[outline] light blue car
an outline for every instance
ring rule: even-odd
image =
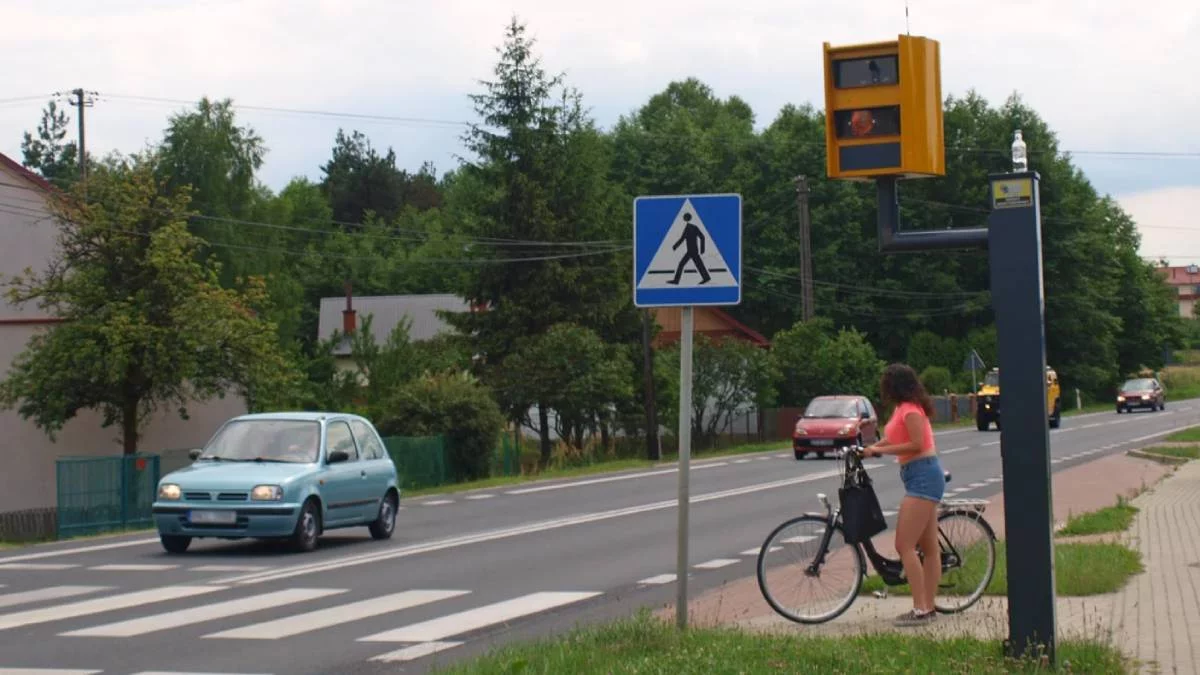
[[[316,412],[251,414],[233,418],[224,424],[203,449],[191,451],[192,465],[162,477],[152,511],[163,547],[170,553],[185,553],[193,538],[286,538],[300,551],[312,551],[324,530],[367,525],[374,539],[389,539],[393,534],[400,498],[397,471],[376,429],[369,421],[356,415]]]

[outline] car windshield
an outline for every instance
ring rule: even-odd
[[[1131,391],[1139,391],[1152,389],[1153,385],[1153,381],[1149,379],[1135,379],[1124,382],[1126,383],[1122,387],[1122,391],[1128,392]]]
[[[985,375],[984,382],[984,386],[999,386],[999,376],[998,372],[991,371],[993,372],[989,372]]]
[[[224,426],[205,448],[200,459],[231,461],[253,461],[299,463],[314,463],[318,460],[320,424],[315,421],[281,420],[269,420],[236,420]]]
[[[852,418],[857,416],[857,409],[854,401],[850,401],[830,399],[814,399],[805,411],[804,418]]]

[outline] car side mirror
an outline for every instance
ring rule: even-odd
[[[349,456],[347,452],[342,450],[335,450],[329,453],[327,461],[330,464],[341,463],[349,460]]]
[[[864,420],[866,420],[870,419],[870,416],[868,412],[864,411],[860,413],[860,418]]]
[[[193,449],[188,452],[189,458],[194,461],[198,459],[203,453],[203,449]]]

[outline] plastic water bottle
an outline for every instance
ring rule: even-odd
[[[1011,147],[1013,173],[1024,172],[1028,170],[1028,165],[1026,149],[1026,145],[1023,139],[1021,129],[1015,130],[1015,137]]]

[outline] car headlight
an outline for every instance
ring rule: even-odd
[[[1148,400],[1151,398],[1150,395],[1143,395],[1142,398],[1142,400]]]
[[[839,435],[843,435],[851,433],[854,428],[854,424],[848,424],[844,426],[839,430]]]
[[[806,429],[800,426],[796,426],[794,430],[794,435],[799,436],[803,436],[807,435]]]
[[[1121,395],[1123,396],[1118,396],[1117,399],[1118,402],[1124,402],[1125,400],[1125,396]]]
[[[164,484],[159,487],[158,494],[159,499],[169,501],[179,500],[182,495],[181,487],[176,484]]]
[[[282,500],[283,494],[281,487],[274,485],[259,485],[254,487],[251,493],[251,500],[256,501],[277,501]]]

